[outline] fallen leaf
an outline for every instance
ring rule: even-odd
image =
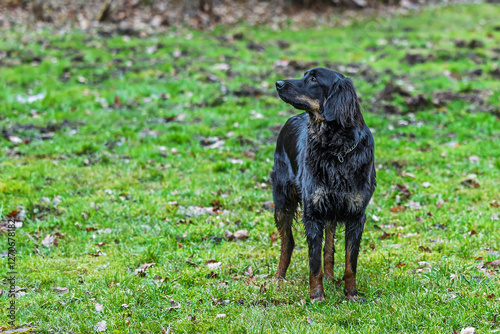
[[[221,265],[221,262],[214,260],[210,260],[206,262],[206,266],[211,270],[219,269]]]
[[[69,292],[69,289],[65,287],[56,287],[52,290],[56,293],[61,294],[65,294]]]
[[[419,246],[419,249],[426,252],[431,252],[430,248],[429,247],[421,246],[423,245]]]
[[[25,104],[30,104],[34,102],[42,100],[46,97],[46,93],[41,93],[33,95],[24,97],[20,95],[16,95],[16,98],[17,102]]]
[[[472,188],[476,188],[480,187],[480,185],[477,181],[477,175],[475,174],[469,174],[462,182],[461,180],[461,184],[467,187]]]
[[[474,327],[466,327],[461,330],[460,334],[475,334],[476,332]]]
[[[235,237],[233,233],[228,230],[225,230],[224,233],[226,240],[230,241],[234,240]]]
[[[313,322],[313,321],[309,315],[308,317],[307,315],[306,320],[308,324],[312,324]]]
[[[7,214],[7,217],[11,218],[15,218],[19,213],[19,211],[18,210],[15,210],[11,211],[11,212]]]
[[[495,267],[495,268],[500,266],[500,259],[499,259],[489,262],[487,262],[483,265],[491,267]]]
[[[246,271],[243,273],[247,276],[253,276],[253,270],[252,266],[249,266],[247,270],[248,271]]]
[[[393,234],[395,233],[387,233],[384,231],[382,235],[378,237],[378,240],[382,240],[387,239],[395,235]]]
[[[157,263],[153,262],[151,263],[145,263],[141,264],[140,268],[144,269],[145,270],[149,269],[149,268]]]
[[[99,332],[105,332],[107,329],[107,322],[105,321],[100,321],[102,322],[98,322],[94,327],[94,331]]]
[[[413,195],[406,184],[397,184],[396,186],[396,190],[402,195],[403,199],[408,199]]]
[[[42,245],[49,248],[53,246],[57,246],[58,244],[58,240],[53,236],[49,234],[41,241]]]
[[[442,200],[439,200],[436,204],[437,209],[440,209],[444,203],[445,201],[441,199]]]
[[[407,209],[406,208],[405,206],[393,206],[395,207],[391,207],[390,210],[393,213],[399,212],[403,212]]]
[[[170,306],[166,307],[166,311],[167,310],[177,309],[180,308],[180,303],[175,302],[173,299],[170,299],[169,302],[170,302]]]
[[[140,277],[146,277],[148,275],[145,271],[144,269],[140,268],[136,269],[135,268],[134,274]]]
[[[415,201],[410,200],[408,204],[410,209],[414,210],[418,210],[422,209],[422,207],[420,203]]]
[[[248,230],[239,230],[234,233],[234,235],[235,237],[240,240],[244,240],[248,239],[249,235],[249,234]]]
[[[99,303],[96,303],[95,306],[95,311],[100,312],[103,310],[103,305]]]
[[[471,156],[468,158],[471,163],[477,163],[481,160],[480,159],[478,156],[474,155],[472,156]]]

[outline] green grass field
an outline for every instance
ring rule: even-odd
[[[499,212],[500,146],[500,85],[498,65],[500,54],[500,6],[482,4],[430,9],[391,18],[365,17],[343,27],[272,30],[264,27],[220,27],[214,33],[180,30],[146,38],[38,31],[2,31],[0,37],[0,221],[0,252],[8,249],[5,217],[16,209],[25,222],[16,232],[17,307],[16,326],[36,328],[40,333],[93,333],[97,324],[106,320],[107,333],[162,333],[266,333],[453,333],[471,325],[479,333],[500,333],[500,275],[498,265],[500,246]],[[361,99],[365,120],[375,136],[378,186],[368,210],[358,267],[358,289],[365,302],[345,301],[342,287],[327,281],[325,302],[311,305],[309,297],[307,246],[301,222],[295,224],[296,245],[286,282],[270,280],[278,267],[279,245],[275,234],[269,179],[277,130],[296,111],[276,97],[274,81],[302,75],[314,63],[344,72],[353,79]],[[1,280],[0,328],[9,329],[9,281]],[[343,229],[337,229],[335,276],[343,276],[344,255]],[[226,231],[248,230],[248,240],[226,240]],[[419,94],[423,94],[421,104],[408,101]],[[379,93],[392,82],[396,87],[383,94]],[[0,273],[7,278],[7,257]]]

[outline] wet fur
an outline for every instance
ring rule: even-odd
[[[281,130],[277,140],[272,177],[275,208],[275,219],[282,243],[279,267],[276,277],[283,278],[287,270],[294,244],[291,228],[292,219],[300,203],[303,207],[303,218],[309,250],[310,278],[310,295],[312,301],[320,301],[324,299],[321,249],[325,227],[328,232],[325,253],[325,269],[327,278],[333,279],[333,262],[334,246],[331,240],[338,223],[345,223],[346,247],[345,295],[350,299],[357,299],[356,276],[356,268],[360,242],[366,217],[364,212],[376,187],[374,161],[374,141],[371,133],[363,120],[355,89],[351,80],[339,73],[322,68],[315,68],[308,71],[302,79],[277,82],[277,90],[282,99],[296,108],[307,111],[289,119]],[[356,148],[345,156],[342,164],[334,153],[344,152],[357,143]]]

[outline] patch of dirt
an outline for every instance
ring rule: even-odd
[[[394,99],[394,95],[396,94],[405,97],[411,97],[411,93],[407,90],[398,85],[397,85],[393,82],[389,82],[385,87],[378,95],[378,99],[381,100],[387,101],[391,101]]]
[[[496,67],[496,68],[490,71],[489,73],[493,78],[500,79],[500,68],[498,67]]]
[[[85,123],[80,121],[72,122],[64,119],[61,123],[50,122],[45,126],[37,126],[32,123],[24,124],[19,124],[17,123],[2,127],[0,133],[3,138],[15,144],[23,143],[26,144],[30,143],[33,139],[44,140],[51,139],[55,134],[55,132],[65,128],[76,131],[76,129]]]
[[[429,56],[425,56],[421,54],[410,53],[406,53],[405,57],[401,60],[403,61],[410,65],[413,65],[427,62],[429,60]]]
[[[472,89],[471,91],[465,92],[442,91],[434,92],[431,99],[434,105],[439,106],[443,106],[455,100],[462,100],[468,103],[474,104],[480,107],[486,106],[486,99],[493,93],[488,90]]]
[[[285,59],[280,59],[274,63],[274,71],[280,76],[287,79],[294,78],[299,75],[303,76],[303,72],[308,70],[314,67],[319,66],[319,63],[315,61],[311,62],[293,60]]]
[[[265,92],[259,89],[248,84],[243,84],[240,88],[234,91],[233,92],[234,95],[240,97],[259,97],[265,94]]]
[[[442,107],[448,103],[457,100],[461,100],[471,104],[477,111],[489,112],[497,117],[500,117],[500,109],[496,106],[490,105],[488,102],[489,97],[491,96],[493,92],[489,90],[471,89],[471,90],[462,92],[444,91],[433,92],[431,100],[435,106]]]
[[[473,49],[478,48],[482,48],[484,47],[484,43],[482,41],[475,39],[473,39],[467,42],[467,41],[460,39],[456,40],[455,41],[455,47],[462,48],[468,48]]]
[[[429,101],[427,97],[423,94],[417,94],[417,95],[409,97],[405,99],[405,102],[407,106],[410,110],[414,111],[425,108],[425,107],[429,106]]]

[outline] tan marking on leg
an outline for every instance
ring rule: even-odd
[[[324,300],[325,298],[323,287],[323,272],[321,268],[317,276],[310,272],[310,297],[312,302],[320,302]]]
[[[345,270],[344,277],[345,285],[344,289],[346,294],[346,297],[351,300],[357,300],[356,276],[351,267],[350,257],[351,251],[350,247],[349,246],[346,250],[345,261]]]
[[[333,249],[334,245],[334,231],[332,227],[327,227],[325,231],[325,235],[324,256],[324,266],[325,278],[334,281],[333,271],[334,259],[334,253]]]
[[[278,230],[279,234],[281,243],[279,264],[278,265],[278,269],[275,275],[275,278],[284,279],[291,260],[291,256],[293,251],[294,245],[293,235],[292,233],[291,226],[293,218],[293,214],[284,214],[281,212],[276,212],[275,217],[277,221],[281,222],[279,226],[283,226]]]

